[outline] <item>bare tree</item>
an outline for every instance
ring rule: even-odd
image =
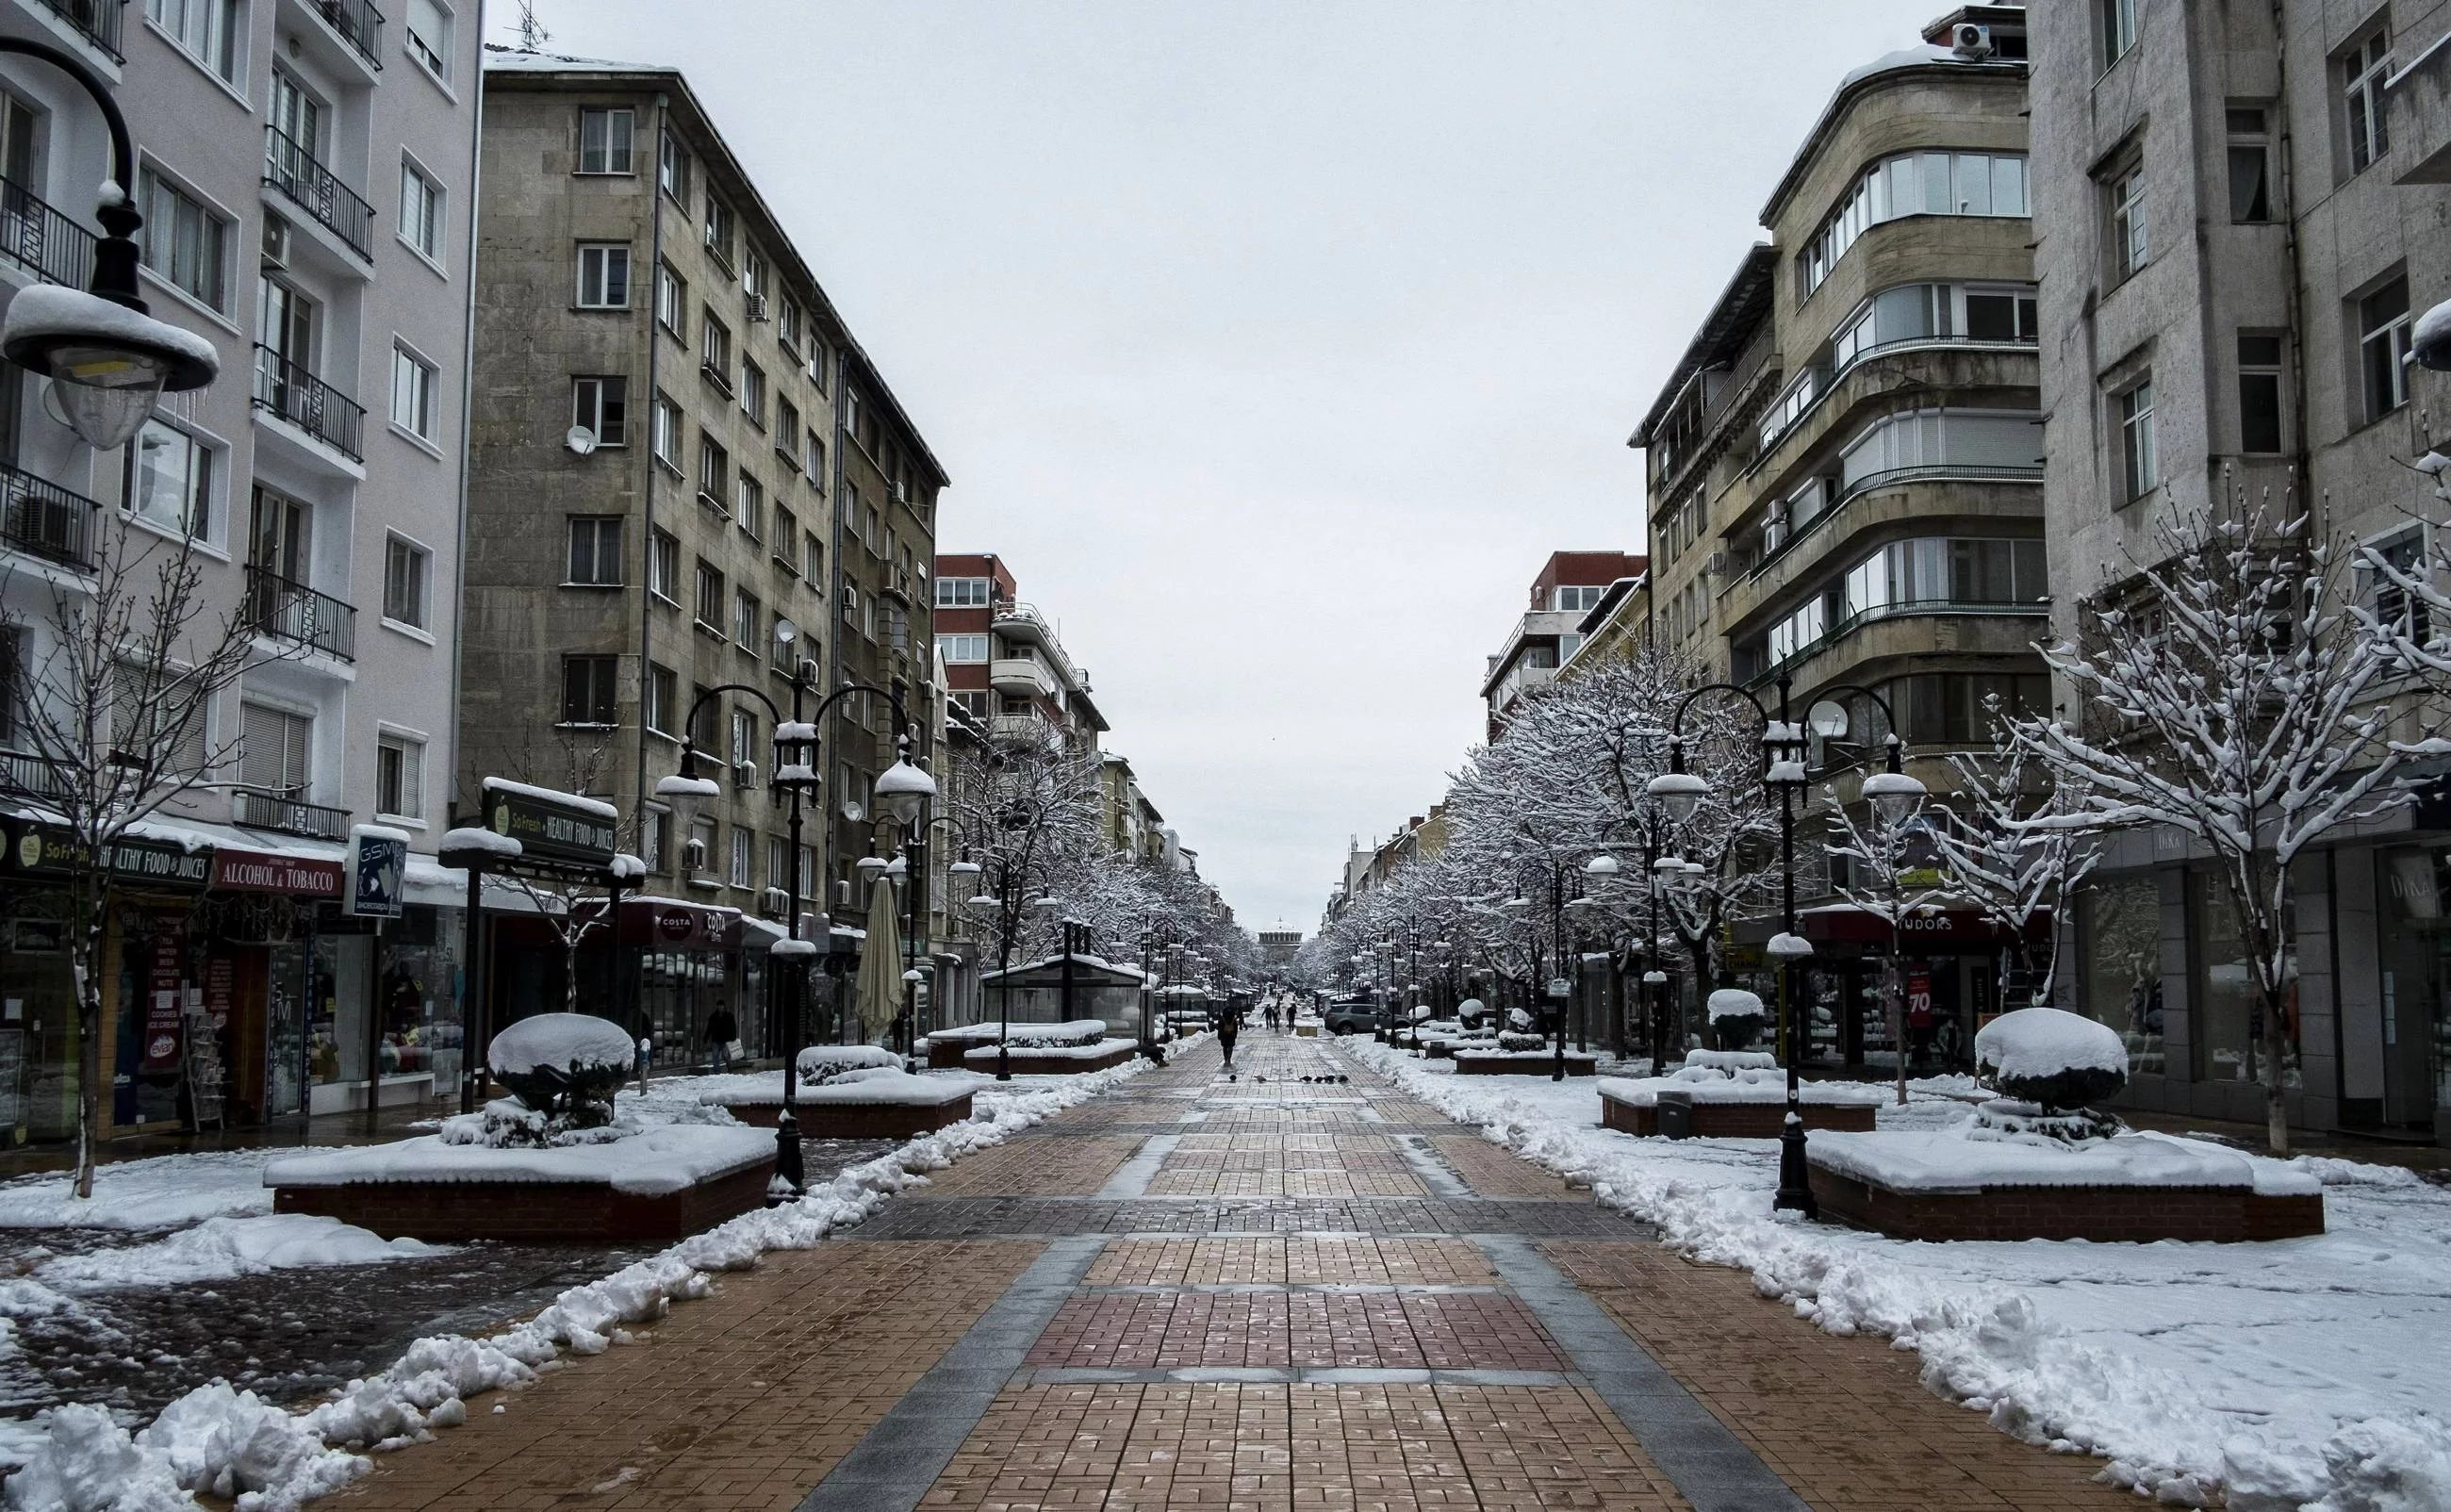
[[[1908,1101],[1908,1053],[1900,956],[1903,921],[1935,907],[1950,895],[1942,887],[1907,880],[1929,856],[1931,824],[1916,814],[1892,817],[1878,804],[1867,802],[1862,819],[1825,787],[1832,832],[1828,854],[1850,863],[1835,890],[1850,905],[1882,921],[1890,933],[1881,974],[1884,1019],[1894,1060],[1896,1103],[1903,1107]]]
[[[2046,660],[2082,699],[2081,722],[2039,717],[2016,720],[2013,736],[2060,785],[2075,787],[2067,810],[2010,820],[2015,831],[2090,834],[2164,826],[2190,836],[2209,854],[2241,933],[2253,993],[2249,1053],[2260,1057],[2271,1149],[2287,1150],[2284,1087],[2294,1026],[2287,1022],[2295,863],[2307,847],[2342,826],[2372,817],[2407,799],[2395,779],[2408,756],[2451,749],[2436,739],[2407,745],[2390,739],[2387,694],[2401,664],[2391,639],[2347,610],[2346,554],[2312,534],[2304,517],[2274,522],[2259,508],[2218,519],[2208,510],[2177,509],[2160,527],[2162,557],[2107,593],[2080,603],[2079,638],[2045,651]]]
[[[2077,830],[2023,828],[2022,821],[2044,815],[2077,813],[2082,791],[2078,783],[2049,784],[2033,751],[2012,738],[1994,706],[1993,744],[1988,753],[1952,753],[1948,760],[1959,782],[1954,804],[1931,810],[1930,837],[1940,857],[1951,898],[1978,911],[2006,940],[1998,958],[1999,1001],[2008,1005],[2012,970],[2029,982],[2031,1002],[2049,1003],[2056,980],[2059,926],[2068,903],[2096,864],[2099,850],[2088,836]]]
[[[245,598],[217,610],[206,589],[205,559],[192,536],[153,531],[116,510],[105,509],[96,521],[91,573],[51,585],[49,619],[15,627],[31,645],[10,713],[16,746],[29,761],[23,785],[38,793],[43,817],[67,835],[63,906],[80,1033],[75,1193],[89,1197],[107,1079],[101,1057],[102,965],[106,936],[121,893],[115,857],[122,844],[166,810],[200,791],[226,785],[214,778],[241,756],[239,738],[216,732],[212,713],[216,698],[257,666],[299,654],[303,647],[265,638],[265,606]]]

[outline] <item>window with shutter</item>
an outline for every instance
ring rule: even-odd
[[[242,704],[243,717],[240,759],[240,781],[245,787],[292,797],[302,797],[309,783],[308,762],[312,719],[256,703]]]

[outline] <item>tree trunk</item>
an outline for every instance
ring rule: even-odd
[[[1893,1051],[1896,1105],[1903,1107],[1908,1103],[1908,1049],[1906,1041],[1906,1022],[1902,995],[1902,981],[1895,930],[1893,925],[1892,952],[1884,966],[1884,997],[1885,1016]]]
[[[85,1200],[92,1196],[97,1152],[104,1124],[103,1092],[105,1085],[101,1051],[99,970],[101,952],[100,930],[88,927],[72,930],[71,962],[80,1030],[77,1139],[74,1195]]]
[[[2259,986],[2261,1002],[2262,1046],[2265,1075],[2268,1151],[2277,1157],[2290,1153],[2284,1081],[2285,1051],[2279,992],[2267,992]]]

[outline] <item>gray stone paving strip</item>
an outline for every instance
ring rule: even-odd
[[[1501,1293],[1505,1288],[1488,1285],[1409,1283],[1245,1283],[1213,1284],[1168,1283],[1161,1284],[1120,1284],[1085,1286],[1079,1289],[1086,1295],[1182,1294],[1277,1294],[1308,1293],[1366,1295],[1455,1295]],[[1287,1237],[1272,1233],[1268,1237]]]
[[[1470,1200],[1475,1194],[1430,1144],[1427,1136],[1417,1135],[1395,1136],[1394,1142],[1407,1164],[1434,1197],[1455,1200]]]
[[[913,1385],[799,1503],[797,1512],[912,1512],[946,1467],[1105,1247],[1104,1235],[1055,1238],[939,1361]]]
[[[1150,1368],[1039,1366],[1023,1369],[1012,1378],[1010,1384],[1446,1384],[1481,1387],[1568,1386],[1585,1384],[1578,1375],[1551,1371],[1476,1368],[1197,1366]]]
[[[1520,1235],[1474,1236],[1508,1286],[1513,1289],[1696,1512],[1806,1512],[1807,1502],[1595,1303]]]
[[[1096,1195],[1108,1199],[1141,1198],[1147,1195],[1147,1187],[1167,1156],[1173,1151],[1182,1137],[1178,1134],[1157,1134],[1147,1137],[1135,1153],[1119,1166]]]

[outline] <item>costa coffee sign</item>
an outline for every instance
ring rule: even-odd
[[[340,861],[269,854],[224,848],[215,853],[211,887],[224,891],[280,893],[321,899],[338,899],[343,894],[344,871]]]

